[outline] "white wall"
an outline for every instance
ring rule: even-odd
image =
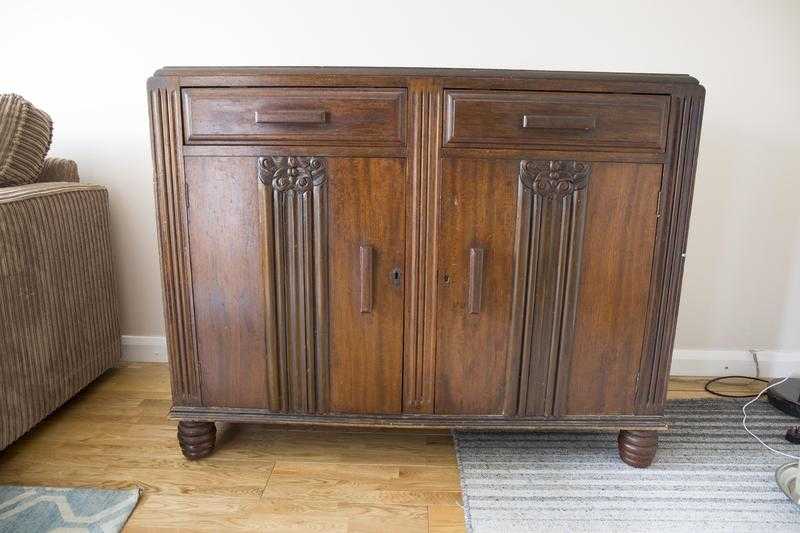
[[[0,7],[0,92],[17,91],[51,114],[56,124],[52,153],[78,160],[84,180],[105,184],[111,191],[116,257],[121,279],[123,333],[162,336],[163,330],[152,196],[145,79],[162,65],[313,65],[434,66],[688,73],[698,77],[708,90],[677,344],[685,349],[742,350],[748,347],[800,352],[800,89],[800,1],[725,1],[617,2],[583,1],[542,2],[462,1],[350,2],[344,1],[226,2],[194,1],[4,2]]]

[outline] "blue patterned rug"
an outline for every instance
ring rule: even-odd
[[[90,532],[111,533],[120,531],[133,510],[139,498],[139,489],[123,490],[104,490],[42,487],[0,486],[0,533],[25,532],[35,533],[55,530],[75,532]]]

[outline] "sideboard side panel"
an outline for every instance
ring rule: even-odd
[[[659,226],[654,260],[652,290],[649,305],[648,328],[642,362],[642,370],[637,389],[637,413],[644,415],[663,413],[667,392],[669,375],[674,343],[688,232],[704,104],[705,90],[702,86],[695,86],[684,94],[674,95],[671,100],[671,144],[664,170]]]
[[[154,171],[154,188],[158,227],[158,237],[161,265],[165,325],[170,368],[173,405],[202,406],[201,381],[194,332],[193,304],[191,290],[191,271],[186,230],[187,223],[181,147],[182,132],[180,95],[177,86],[167,79],[154,78],[149,81],[148,99],[150,115],[151,146]]]

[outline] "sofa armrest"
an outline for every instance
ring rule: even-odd
[[[96,191],[95,194],[99,193],[105,198],[104,202],[107,202],[107,191],[103,186],[91,184],[87,184],[63,182],[53,182],[49,183],[38,183],[7,187],[0,187],[0,209],[2,209],[2,205],[14,203],[41,197],[60,197],[66,194],[81,193],[81,192]],[[54,201],[68,204],[72,198],[68,196]],[[0,217],[3,213],[0,210]]]
[[[44,165],[37,181],[40,183],[51,182],[79,182],[79,176],[77,163],[73,160],[53,157],[47,157],[44,161]]]
[[[120,336],[116,287],[111,248],[107,190],[101,186],[75,183],[41,183],[0,188],[0,450],[8,445],[119,360],[120,354]]]

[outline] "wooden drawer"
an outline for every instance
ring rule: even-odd
[[[269,88],[192,88],[183,90],[184,134],[185,142],[191,144],[229,143],[234,144],[282,144],[401,145],[405,143],[405,89]]]
[[[446,92],[446,118],[444,134],[444,145],[484,145],[553,145],[647,149],[664,151],[666,141],[669,101],[667,96],[577,93],[451,90]]]

